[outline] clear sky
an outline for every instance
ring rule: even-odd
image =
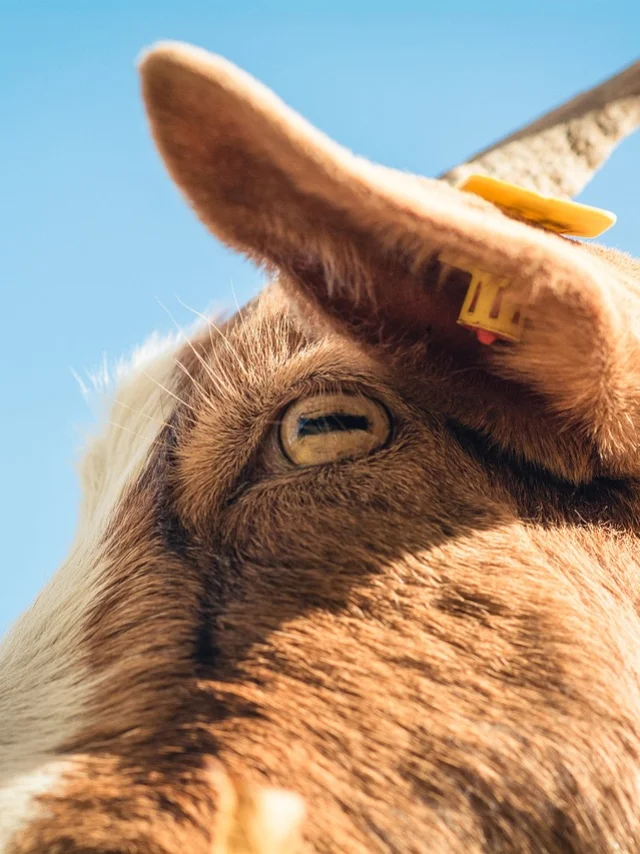
[[[2,372],[0,532],[3,556],[0,566],[0,633],[28,605],[63,558],[74,531],[78,494],[73,467],[82,435],[93,419],[73,376],[128,352],[153,331],[176,328],[162,305],[184,326],[193,318],[179,300],[195,308],[233,308],[236,298],[243,303],[260,284],[253,269],[216,243],[193,218],[166,177],[148,137],[139,99],[134,63],[140,50],[157,39],[187,40],[222,54],[254,74],[324,131],[363,156],[431,176],[577,92],[633,61],[640,52],[640,3],[636,0],[439,0],[367,0],[264,0],[0,0],[0,292],[4,318],[0,346]],[[583,196],[584,201],[615,210],[620,219],[605,241],[640,255],[639,211],[640,135],[624,144]]]

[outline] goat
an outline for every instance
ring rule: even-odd
[[[273,274],[268,288],[219,328],[208,322],[188,340],[140,354],[116,390],[110,421],[93,439],[81,462],[82,504],[76,540],[64,565],[8,634],[0,651],[0,849],[3,854],[173,854],[223,852],[628,852],[640,849],[640,264],[619,252],[572,240],[506,214],[494,203],[456,187],[471,172],[507,179],[544,193],[575,196],[623,137],[640,124],[640,62],[436,181],[407,175],[360,160],[314,130],[253,79],[227,62],[194,48],[171,43],[155,46],[141,60],[142,91],[154,139],[171,176],[208,229]],[[520,342],[485,345],[456,321],[472,268],[510,282],[510,293],[528,313]]]

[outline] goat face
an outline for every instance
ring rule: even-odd
[[[152,51],[142,63],[143,89],[153,131],[168,170],[215,234],[275,271],[273,282],[259,298],[219,328],[212,324],[135,369],[117,392],[111,423],[89,449],[82,470],[85,494],[78,539],[67,564],[7,639],[2,662],[4,717],[0,834],[4,852],[163,852],[257,851],[612,852],[640,847],[640,624],[637,613],[640,572],[640,424],[640,268],[625,256],[573,242],[509,219],[488,203],[436,182],[404,176],[360,162],[313,131],[255,83],[227,64],[186,48],[167,46]],[[521,343],[485,348],[455,322],[472,266],[506,277],[529,317]],[[296,847],[299,802],[261,791],[267,785],[295,790],[306,802],[305,839]]]

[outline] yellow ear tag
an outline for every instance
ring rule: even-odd
[[[616,215],[608,211],[562,199],[542,195],[525,188],[482,175],[471,175],[458,188],[473,193],[496,205],[507,215],[556,233],[584,238],[599,236],[616,222]],[[491,344],[498,338],[509,341],[520,341],[524,321],[524,313],[519,305],[508,295],[509,280],[465,265],[461,268],[471,273],[472,278],[458,320],[459,324],[475,330],[479,341],[485,344]]]
[[[598,237],[616,223],[616,216],[612,212],[562,199],[543,195],[522,187],[498,179],[476,174],[470,176],[458,186],[458,189],[475,194],[493,203],[507,215],[530,222],[547,230],[566,235],[587,238]]]
[[[476,331],[478,339],[481,343],[490,344],[497,338],[516,342],[520,340],[524,318],[521,308],[509,293],[510,280],[497,277],[489,273],[476,269],[471,271],[472,278],[458,319],[458,323]]]

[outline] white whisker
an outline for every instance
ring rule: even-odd
[[[151,381],[163,391],[167,393],[168,395],[174,399],[182,406],[190,410],[197,416],[197,410],[192,406],[177,395],[153,377],[149,374],[147,372],[143,372],[143,375]]]
[[[107,423],[111,426],[115,427],[141,440],[146,441],[149,437],[143,434],[129,428],[119,423],[112,420],[109,420]],[[163,443],[156,438],[150,441],[151,446],[155,446],[162,447]]]
[[[114,404],[126,409],[135,415],[140,416],[160,426],[163,426],[175,430],[175,426],[163,420],[160,420],[148,415],[140,410],[134,408],[124,403],[116,398]]]
[[[176,359],[175,364],[188,378],[194,387],[200,394],[202,398],[208,405],[212,405],[210,397],[202,386],[192,375],[183,363]]]
[[[234,359],[245,376],[248,376],[248,371],[246,366],[236,351],[231,344],[228,338],[220,328],[215,323],[212,319],[208,318],[200,312],[190,307],[177,296],[175,297],[181,305],[208,324],[210,331],[213,329],[221,339],[227,349]]]

